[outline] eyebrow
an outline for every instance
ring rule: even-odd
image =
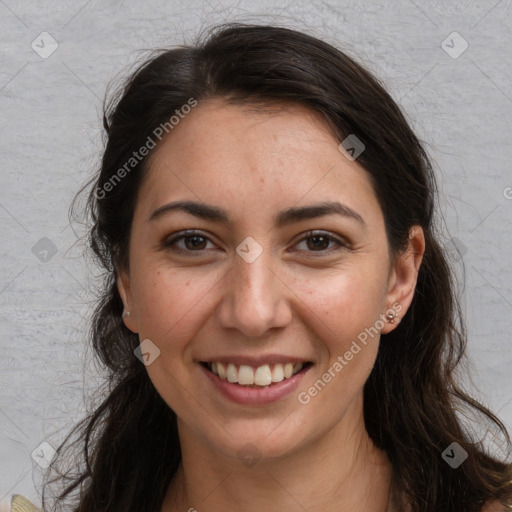
[[[326,202],[300,207],[290,207],[278,213],[274,218],[274,225],[277,227],[282,227],[296,222],[334,214],[355,220],[364,227],[366,227],[366,223],[361,215],[347,205],[334,201],[336,202]],[[218,207],[195,201],[186,200],[184,201],[176,201],[165,204],[154,211],[149,217],[149,221],[153,221],[163,216],[175,211],[182,211],[203,219],[221,223],[227,225],[231,224],[230,217],[226,211]]]

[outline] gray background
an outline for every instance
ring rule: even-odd
[[[55,447],[63,435],[80,415],[99,374],[83,345],[98,271],[82,257],[81,227],[68,225],[68,207],[75,193],[98,165],[102,147],[100,114],[106,85],[114,78],[123,78],[144,49],[190,42],[200,29],[212,23],[229,20],[276,23],[305,30],[345,49],[378,75],[404,110],[435,162],[440,182],[445,245],[452,255],[461,286],[469,336],[470,371],[463,370],[466,387],[471,388],[470,379],[478,389],[478,396],[512,426],[511,318],[512,308],[511,227],[512,189],[510,125],[512,112],[511,71],[511,1],[339,1],[184,1],[58,1],[40,2],[0,0],[1,65],[0,72],[1,141],[0,248],[0,500],[17,491],[39,503],[36,490],[42,470],[30,455],[44,441]],[[45,53],[51,48],[46,31],[59,43],[55,52],[43,59],[30,45]],[[48,457],[48,446],[39,455]]]

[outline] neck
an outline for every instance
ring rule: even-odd
[[[239,509],[248,512],[264,510],[271,512],[286,510],[317,510],[343,512],[352,512],[356,510],[388,511],[391,482],[391,465],[385,453],[375,447],[364,427],[361,402],[360,413],[349,422],[342,419],[338,425],[321,438],[311,441],[287,456],[269,459],[261,459],[249,468],[236,458],[229,458],[212,449],[211,445],[204,444],[183,425],[179,425],[182,454],[182,463],[167,492],[162,512],[205,510],[216,512]]]

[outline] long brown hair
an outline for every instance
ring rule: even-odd
[[[425,151],[392,98],[369,72],[341,51],[309,35],[281,27],[237,24],[226,24],[215,28],[194,45],[157,51],[132,74],[121,89],[104,107],[104,124],[107,140],[99,173],[88,183],[87,213],[92,224],[89,234],[90,248],[105,272],[104,287],[93,318],[91,333],[93,349],[109,374],[109,388],[101,404],[71,432],[59,449],[47,479],[48,489],[61,482],[56,499],[42,498],[45,510],[73,510],[77,512],[159,512],[167,488],[182,459],[174,412],[160,397],[133,351],[139,344],[138,336],[127,329],[121,318],[123,308],[116,284],[116,266],[128,266],[128,242],[137,193],[147,167],[147,157],[134,164],[119,181],[113,177],[164,122],[192,98],[223,97],[238,103],[298,102],[323,115],[341,140],[354,133],[366,146],[358,161],[368,172],[383,212],[390,251],[396,255],[407,246],[410,226],[421,225],[426,236],[426,248],[412,305],[397,328],[382,338],[375,366],[364,388],[364,411],[366,427],[375,444],[386,451],[393,466],[395,488],[413,512],[478,512],[488,500],[497,500],[512,509],[512,467],[505,457],[491,456],[463,425],[459,411],[473,411],[502,435],[510,448],[510,439],[504,425],[486,408],[457,386],[454,370],[464,354],[466,338],[451,271],[435,230],[434,207],[437,193],[434,173]],[[467,453],[467,459],[455,470],[441,455],[454,442]]]

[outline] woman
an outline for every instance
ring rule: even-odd
[[[130,78],[121,94],[106,109],[104,124],[108,138],[99,175],[90,183],[91,247],[106,271],[105,290],[94,317],[92,345],[111,376],[108,396],[60,450],[48,482],[64,484],[53,505],[45,492],[44,510],[168,512],[238,510],[412,511],[474,512],[512,509],[512,468],[503,457],[491,457],[467,431],[457,411],[475,411],[510,441],[504,426],[490,411],[460,390],[452,374],[464,351],[465,337],[445,255],[437,242],[433,216],[435,180],[428,158],[395,103],[372,76],[349,57],[324,42],[292,30],[267,26],[231,25],[219,27],[197,45],[160,52],[142,65]],[[81,447],[82,463],[70,458],[71,448]]]

